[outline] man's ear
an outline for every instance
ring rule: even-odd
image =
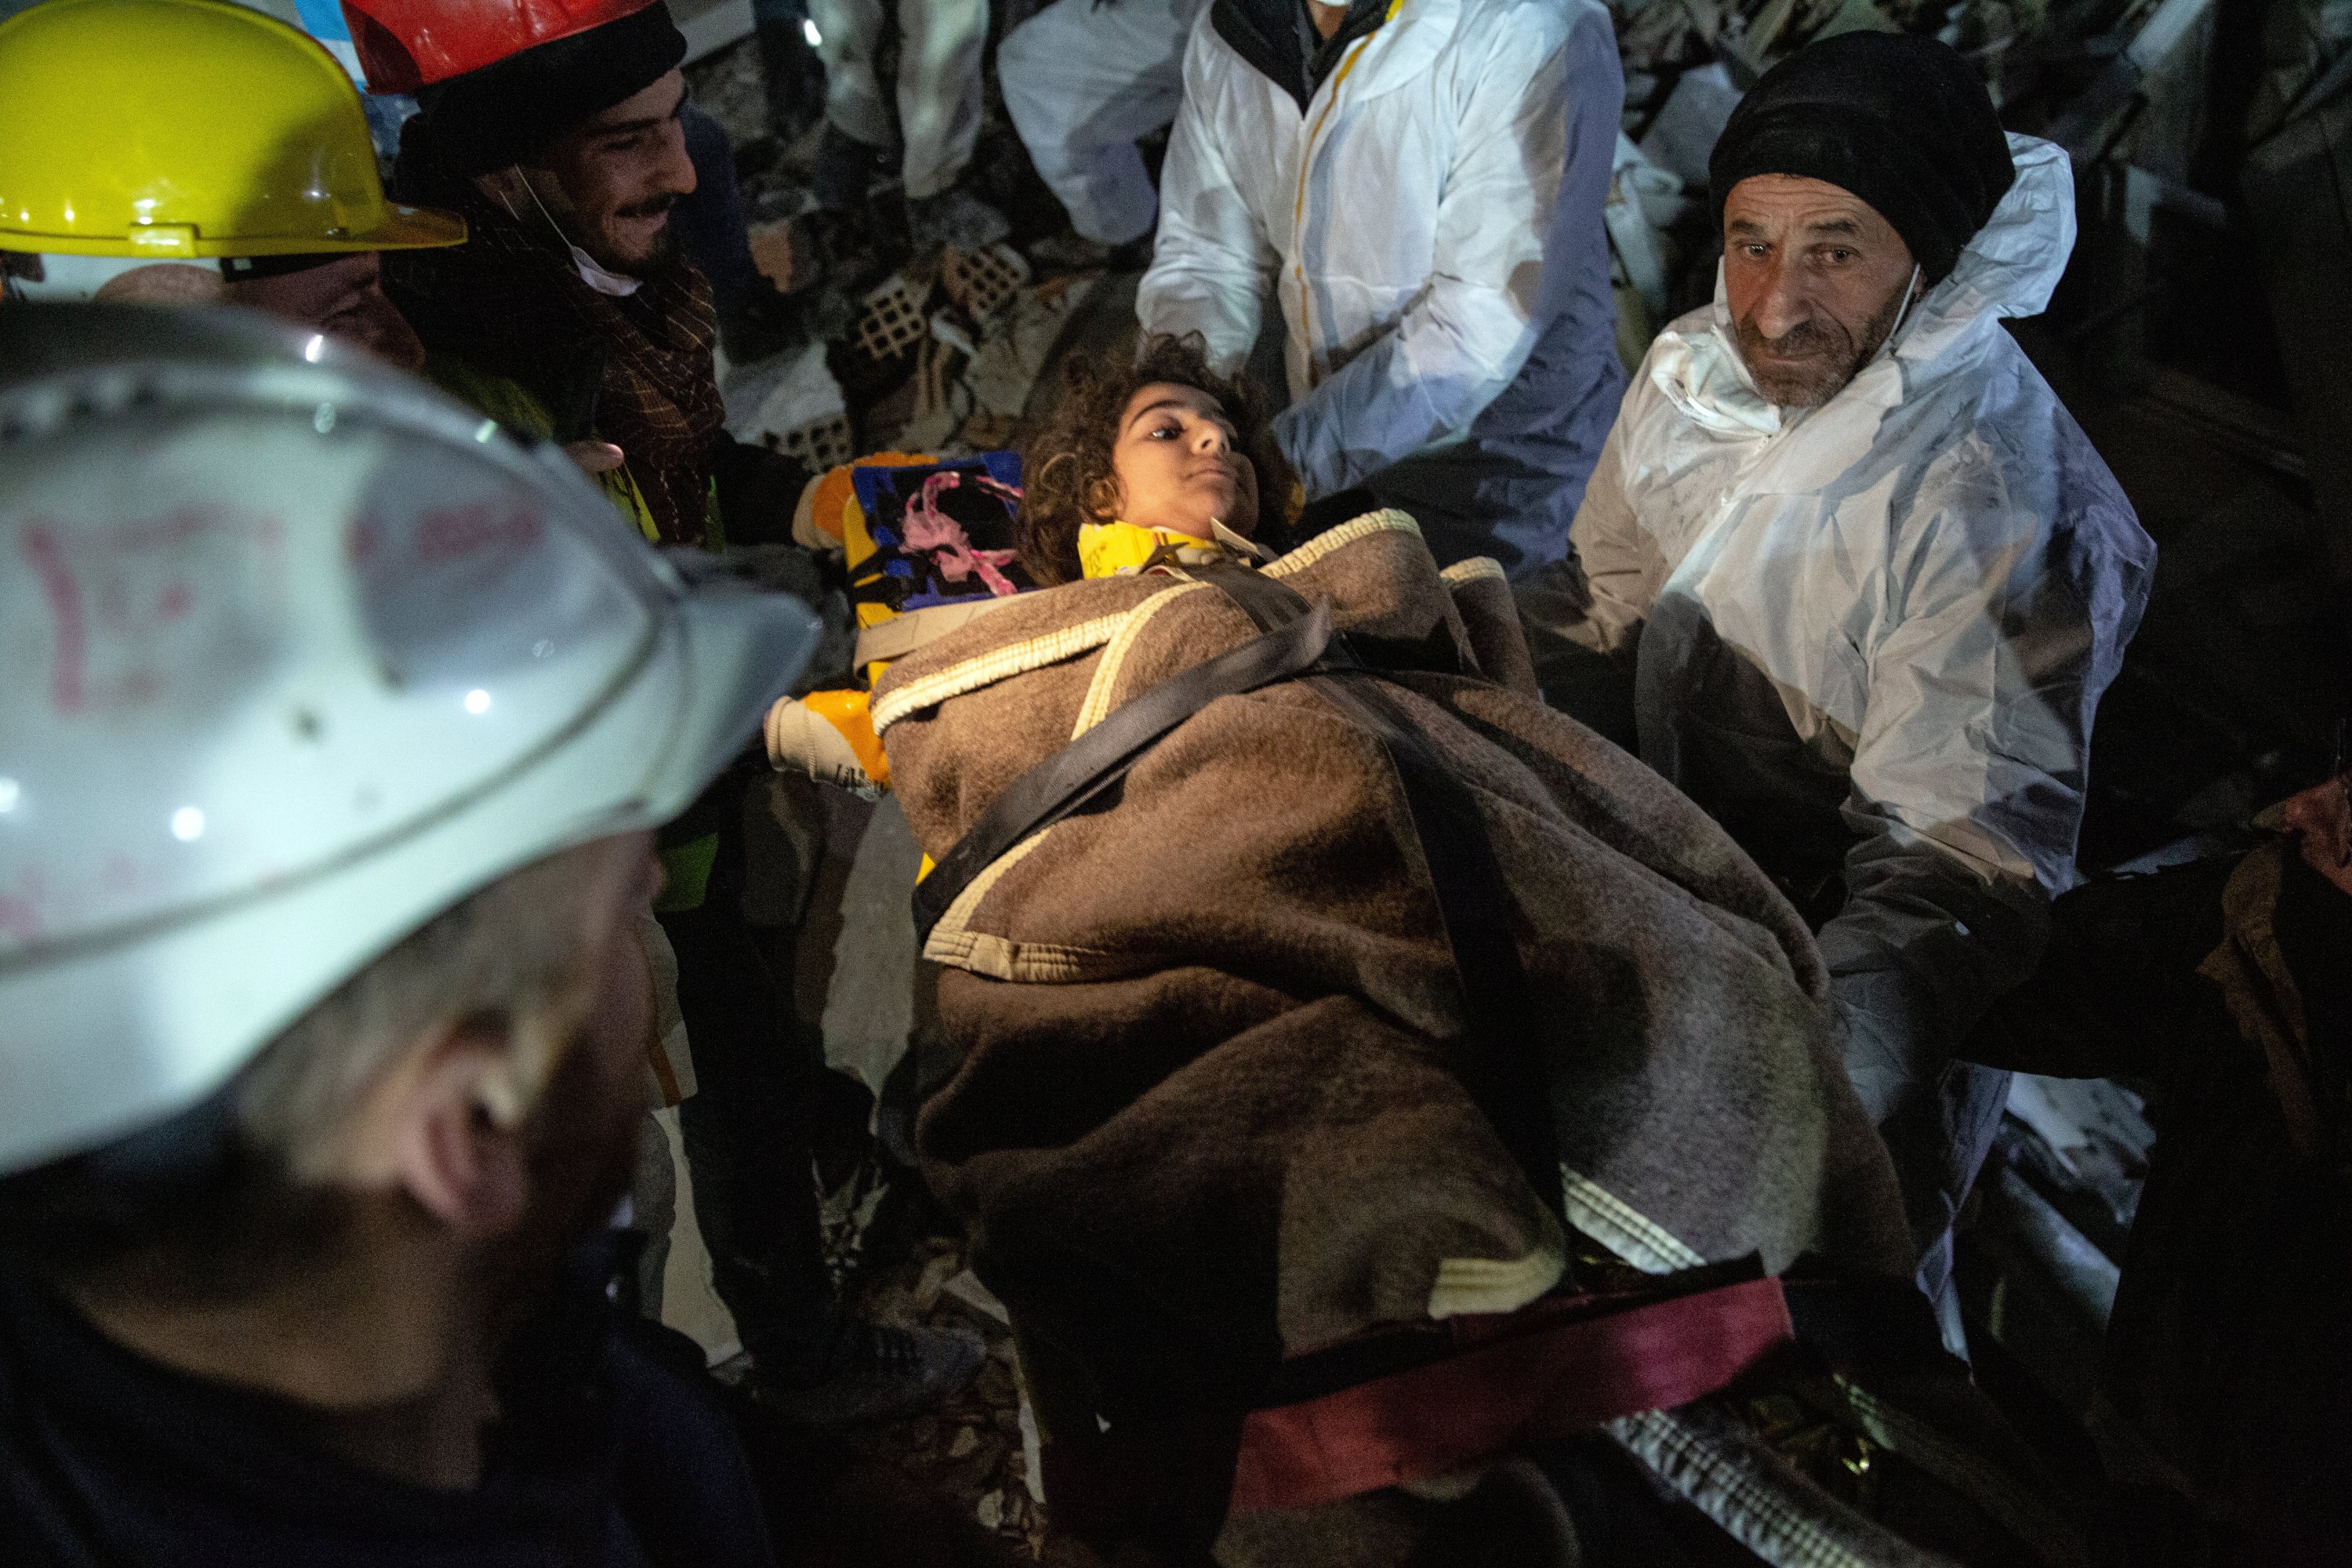
[[[458,1022],[436,1042],[408,1085],[392,1130],[392,1166],[394,1176],[422,1207],[452,1228],[469,1237],[488,1238],[509,1234],[520,1225],[530,1201],[529,1163],[520,1132],[517,1093],[514,1042],[507,1020],[485,1014]]]
[[[509,166],[476,175],[472,178],[476,188],[485,195],[502,204],[511,215],[517,217],[529,211],[531,196],[520,166]]]

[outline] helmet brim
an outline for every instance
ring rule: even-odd
[[[295,235],[210,238],[194,235],[127,237],[43,234],[0,228],[0,250],[140,258],[161,262],[201,258],[370,252],[451,247],[464,243],[468,236],[463,217],[440,209],[385,204],[383,221],[363,231],[329,235]]]

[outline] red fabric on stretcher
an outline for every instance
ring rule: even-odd
[[[1231,1505],[1235,1512],[1320,1505],[1401,1483],[1444,1475],[1521,1443],[1589,1428],[1628,1415],[1685,1405],[1728,1385],[1794,1337],[1780,1280],[1768,1276],[1591,1317],[1589,1300],[1541,1303],[1508,1316],[1451,1321],[1458,1352],[1312,1398],[1251,1412],[1244,1424]]]

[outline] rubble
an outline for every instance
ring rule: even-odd
[[[766,372],[734,377],[728,390],[734,405],[751,407],[749,417],[730,420],[730,433],[745,441],[759,441],[798,458],[814,471],[852,460],[858,455],[843,389],[828,367],[824,345],[812,345],[797,355],[766,367]]]

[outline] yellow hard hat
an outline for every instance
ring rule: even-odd
[[[301,32],[229,0],[47,0],[0,25],[0,249],[163,259],[414,248],[462,243],[464,220],[447,212],[391,205],[383,195],[363,110],[352,82],[329,53]]]

